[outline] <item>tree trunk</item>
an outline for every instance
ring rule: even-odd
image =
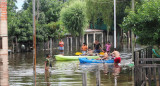
[[[76,38],[76,52],[77,50],[77,36]]]
[[[109,39],[109,30],[107,30],[107,43]]]
[[[52,38],[50,38],[50,44],[49,42],[50,46],[50,56],[52,56]]]
[[[47,48],[49,51],[50,47],[49,48],[50,45],[50,40],[48,40],[47,44]]]
[[[107,43],[109,40],[109,35],[110,27],[111,26],[107,25],[108,26],[107,33]]]
[[[14,46],[15,46],[13,42],[12,44],[12,53],[14,53]]]
[[[20,52],[18,50],[18,44],[17,37],[15,37],[16,43],[16,52]]]
[[[123,41],[123,37],[124,39],[123,34],[123,30],[121,28],[121,36],[120,41],[122,44]]]

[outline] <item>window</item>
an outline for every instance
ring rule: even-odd
[[[0,37],[0,49],[2,49],[2,37]]]

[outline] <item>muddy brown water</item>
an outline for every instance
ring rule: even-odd
[[[1,56],[0,59],[0,85],[3,86],[8,86],[6,85],[13,86],[32,86],[34,85],[39,86],[86,86],[84,85],[91,86],[133,86],[134,84],[133,72],[133,68],[126,66],[115,66],[111,64],[80,64],[79,61],[55,61],[54,56],[51,58],[52,66],[53,66],[48,73],[48,74],[45,73],[44,64],[45,59],[44,57],[46,52],[42,51],[37,51],[37,55],[36,74],[36,81],[34,81],[33,64],[33,57],[32,52],[20,53],[12,54],[8,56],[8,59],[4,59],[4,57],[7,58],[7,56]],[[128,59],[123,58],[122,61],[122,65],[131,61],[131,53],[129,52],[125,52],[129,50],[122,50],[121,53],[125,56],[122,56],[127,58]],[[59,52],[55,49],[53,54],[55,55]],[[68,52],[65,52],[66,55],[69,55]],[[73,50],[72,56],[74,52],[75,53]]]

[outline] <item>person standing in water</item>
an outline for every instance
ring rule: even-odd
[[[46,55],[45,66],[45,81],[47,82],[47,86],[50,86],[49,79],[50,76],[49,67],[53,67],[52,66],[50,62],[50,55],[48,54]]]
[[[59,42],[59,46],[60,54],[62,54],[63,56],[64,52],[64,41],[63,43],[62,38]]]
[[[115,47],[114,50],[111,54],[111,56],[116,57],[114,59],[114,63],[117,64],[121,62],[121,59],[120,54]]]
[[[48,71],[50,66],[51,68],[52,66],[50,62],[50,55],[48,54],[46,55],[45,66],[45,70]]]
[[[105,45],[107,53],[110,54],[110,50],[111,46],[110,42],[108,41],[106,45]]]

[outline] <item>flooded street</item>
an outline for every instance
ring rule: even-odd
[[[160,14],[160,0],[118,0],[120,1],[112,0],[0,0],[0,72],[0,86],[156,86],[154,85],[160,86]]]
[[[95,64],[80,64],[79,61],[56,61],[53,55],[52,59],[51,57],[52,67],[48,73],[45,73],[45,66],[44,61],[45,63],[45,58],[44,51],[38,51],[37,54],[36,74],[36,81],[34,82],[33,63],[33,57],[32,52],[18,53],[9,55],[8,57],[8,61],[7,65],[0,65],[1,71],[0,69],[1,75],[1,80],[7,75],[2,75],[8,73],[8,78],[7,82],[3,82],[1,81],[1,86],[5,86],[8,84],[7,83],[11,86],[29,86],[34,85],[35,82],[37,86],[86,86],[84,85],[91,86],[98,86],[96,85],[103,86],[133,86],[134,84],[133,72],[133,68],[124,65],[130,62],[131,62],[131,53],[124,53],[127,52],[123,50],[121,51],[122,59],[121,66],[115,66],[112,64],[106,64],[108,63],[102,64],[103,63]],[[8,67],[8,69],[2,70],[2,66],[3,68],[5,66],[6,69],[8,65]]]

